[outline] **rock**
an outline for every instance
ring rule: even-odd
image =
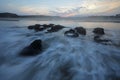
[[[104,35],[105,33],[103,28],[95,28],[93,31],[93,33],[100,35]]]
[[[45,25],[36,24],[34,25],[28,26],[28,29],[32,30],[33,29],[36,31],[42,31],[50,27],[49,25],[43,24]]]
[[[50,25],[44,24],[42,25],[45,29],[50,28]]]
[[[69,37],[79,37],[79,36],[78,32],[77,34],[75,30],[71,29],[67,31],[63,34]]]
[[[39,24],[34,24],[36,25],[32,25],[28,26],[28,29],[33,29],[37,31],[38,31],[41,25]]]
[[[34,29],[35,31],[39,31],[40,30],[40,26],[42,25],[38,24],[35,24]]]
[[[46,30],[49,32],[47,33],[52,32],[56,32],[66,27],[59,25],[54,25],[53,27],[53,24],[49,30]]]
[[[48,28],[54,27],[54,24],[50,24],[46,25],[48,24],[43,24],[42,26],[47,29]]]
[[[29,27],[28,25],[28,29],[34,29],[34,25],[30,25]]]
[[[42,31],[48,28],[52,28],[52,30],[53,30],[55,26],[53,25],[55,24],[48,24],[50,25],[44,24],[42,25],[38,24],[34,24],[36,25],[32,25],[28,26],[28,29],[32,30],[33,29],[36,31]]]
[[[51,27],[55,26],[55,24],[49,24],[50,28]]]
[[[75,33],[75,30],[71,29],[67,31],[64,33],[69,33],[67,32],[71,33]]]
[[[24,48],[20,53],[21,56],[34,56],[40,53],[41,50],[42,52],[42,41],[40,40],[36,40],[32,42],[29,46]]]
[[[111,43],[111,40],[105,39],[101,39],[100,36],[95,36],[94,39],[95,42],[100,43],[107,45],[107,44]]]
[[[78,33],[82,35],[86,35],[86,29],[82,27],[76,27],[75,29]]]

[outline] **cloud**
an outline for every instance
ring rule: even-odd
[[[1,7],[0,11],[4,12],[8,11],[6,12],[14,12],[18,14],[32,14],[45,15],[62,16],[66,17],[71,16],[76,16],[80,15],[78,16],[94,15],[100,15],[115,14],[119,13],[120,5],[120,0],[73,0],[67,1],[63,0],[59,1],[53,0],[51,1],[47,0],[43,1],[45,0],[38,0],[34,1],[32,0],[26,1],[28,0],[23,0],[18,2],[18,0],[14,1],[10,0],[4,0],[4,2],[3,4],[1,0],[0,7]]]
[[[29,6],[26,6],[22,7],[18,10],[21,12],[26,14],[30,14],[33,15],[31,14],[36,15],[49,15],[49,9],[46,7],[35,7]]]
[[[71,7],[65,6],[61,8],[57,8],[54,10],[50,11],[51,14],[55,15],[64,16],[62,17],[74,16],[78,16],[79,14],[79,16],[94,15],[104,15],[111,14],[111,16],[114,12],[114,14],[117,13],[115,14],[119,13],[119,11],[118,7],[120,7],[120,1],[116,0],[109,0],[103,1],[105,0],[98,0],[100,1],[96,0],[92,0],[90,1],[87,0],[85,1],[80,5],[76,5],[73,7]]]
[[[83,12],[81,11],[86,11],[87,10],[86,7],[76,7],[74,8],[59,8],[53,11],[49,11],[51,12],[51,14],[62,16],[64,17],[73,16],[77,15],[81,13],[82,15]]]

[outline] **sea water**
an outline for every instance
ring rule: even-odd
[[[89,22],[69,21],[64,21],[66,20],[58,21],[46,21],[26,20],[21,20],[19,21],[0,21],[0,80],[120,80],[120,23],[108,22]],[[42,51],[39,55],[32,57],[23,57],[19,56],[19,52],[25,47],[27,46],[36,39],[40,39],[44,42],[42,43],[43,47],[43,53]],[[63,26],[70,27],[54,33],[45,33],[45,31],[37,32],[33,30],[28,30],[27,27],[28,25],[41,24],[50,24],[48,23],[58,24],[65,25]],[[101,27],[105,29],[105,33],[104,38],[106,38],[112,40],[113,44],[109,45],[105,45],[94,42],[93,37],[95,36],[92,32],[95,27]],[[78,26],[82,26],[86,28],[87,32],[86,36],[80,36],[76,38],[66,37],[63,33],[70,28],[74,28]]]

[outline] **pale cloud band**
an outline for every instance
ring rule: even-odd
[[[31,14],[44,15],[61,16],[67,17],[70,16],[78,16],[95,15],[111,15],[115,14],[120,13],[120,0],[73,0],[69,1],[69,0],[68,1],[62,0],[61,1],[53,0],[49,1],[51,0],[35,0],[37,1],[29,0],[30,1],[26,0],[26,1],[21,0],[20,4],[19,2],[17,3],[18,0],[14,0],[16,1],[10,0],[4,0],[4,5],[0,5],[1,9],[0,11],[4,12],[5,10],[8,11],[6,10],[13,12],[15,12],[21,14]],[[6,3],[9,1],[13,1],[14,2],[8,3]]]

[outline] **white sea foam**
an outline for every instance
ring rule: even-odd
[[[106,35],[102,37],[112,39],[113,43],[112,45],[105,45],[94,42],[93,39],[94,34],[92,32],[93,29],[87,29],[87,33],[88,32],[86,36],[80,36],[77,38],[73,38],[64,36],[64,31],[68,29],[65,29],[55,33],[50,33],[38,32],[30,31],[25,28],[17,28],[19,27],[9,28],[5,27],[0,29],[0,38],[1,36],[0,43],[0,80],[119,80],[120,78],[120,32],[116,30],[116,31],[109,30],[105,29]],[[33,41],[37,39],[41,39],[43,42],[43,52],[38,55],[34,57],[20,57],[19,55],[19,51],[20,51],[26,46],[28,45]]]

